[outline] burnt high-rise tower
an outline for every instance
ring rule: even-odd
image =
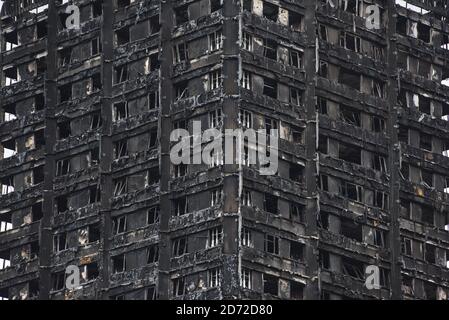
[[[0,299],[447,299],[449,295],[449,46],[448,3],[444,0],[107,0],[10,0],[4,1],[1,16],[0,167]],[[258,164],[233,165],[217,160],[214,164],[174,165],[170,158],[172,129],[191,129],[193,121],[201,121],[202,129],[277,129],[279,133],[278,173],[262,176]],[[365,286],[365,270],[378,270],[379,289]],[[66,286],[67,271],[79,270],[80,285],[75,289]]]

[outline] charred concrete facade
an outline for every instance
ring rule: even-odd
[[[90,0],[62,1],[17,0],[4,2],[1,18],[0,169],[0,299],[447,299],[449,292],[449,184],[449,51],[448,2],[441,0],[382,1],[378,0],[319,1],[315,0],[194,0],[172,1],[142,0]],[[170,134],[176,128],[192,129],[193,120],[200,120],[203,128],[279,129],[279,171],[274,176],[259,175],[259,165],[229,165],[218,160],[214,165],[172,165]],[[380,289],[370,290],[365,286],[365,268],[371,265],[380,267]],[[66,7],[73,3],[80,9],[81,29],[66,29]],[[79,267],[81,284],[77,289],[66,289],[66,267]],[[379,9],[380,28],[367,28],[366,7],[375,4]]]

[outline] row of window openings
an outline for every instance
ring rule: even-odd
[[[174,63],[178,63],[185,62],[189,60],[189,47],[190,43],[182,42],[177,44],[173,48],[173,59]],[[223,45],[223,38],[222,31],[218,30],[208,35],[208,39],[209,43],[208,47],[209,49],[209,53],[211,53],[222,49]]]
[[[7,31],[4,34],[5,43],[6,47],[6,52],[25,44],[21,40],[17,30],[13,29],[15,30]],[[43,38],[47,36],[48,27],[47,26],[47,20],[37,22],[35,32],[34,40],[38,40]],[[116,31],[115,36],[116,44],[120,45],[124,43],[129,42],[129,28],[128,26]],[[149,25],[150,35],[158,33],[160,30],[159,15],[154,15],[149,20]],[[92,5],[91,17],[94,18],[98,17],[102,15],[102,1],[95,1]],[[59,31],[66,27],[66,21],[69,15],[69,14],[63,12],[59,14],[60,21]],[[129,0],[118,0],[119,2],[123,1],[129,5]],[[125,7],[121,5],[118,5],[118,7]]]
[[[368,41],[365,45],[365,40],[361,39],[360,37],[348,32],[340,31],[339,41],[339,45],[344,48],[353,51],[357,53],[362,53],[366,51],[365,47],[368,45],[371,46],[371,54],[373,59],[379,60],[383,60],[384,56],[384,52],[383,48],[375,45]],[[329,27],[320,23],[317,30],[319,36],[322,40],[327,42],[329,38],[328,35],[328,31]]]
[[[400,169],[400,173],[403,179],[409,181],[410,181],[410,176],[411,170],[419,170],[419,175],[420,183],[427,188],[435,188],[436,184],[436,177],[432,171],[412,166],[405,162],[402,162],[401,165]],[[445,181],[444,186],[444,191],[445,193],[449,193],[449,177],[447,177],[443,180]]]
[[[435,110],[436,104],[432,99],[423,95],[410,92],[408,92],[405,90],[401,90],[398,96],[398,100],[399,104],[403,106],[404,108],[408,108],[412,106],[418,110],[422,113],[432,116],[435,114]],[[442,101],[441,119],[444,120],[449,121],[449,103],[443,102]]]
[[[338,159],[353,163],[353,164],[362,165],[362,148],[349,144],[341,142],[338,142]],[[371,168],[377,171],[388,173],[387,161],[387,157],[373,153],[370,153],[371,157]],[[318,151],[324,154],[328,154],[330,140],[327,136],[319,135],[319,140]]]
[[[302,30],[302,21],[303,17],[298,13],[294,11],[284,9],[270,2],[264,1],[260,1],[257,3],[252,0],[243,0],[242,3],[243,10],[256,13],[260,15],[269,20],[286,25],[292,30],[299,32]],[[262,8],[260,8],[260,3],[262,4]]]
[[[363,113],[359,110],[355,108],[342,104],[340,104],[339,107],[338,119],[343,122],[352,125],[359,127],[362,127],[362,117]],[[385,120],[381,117],[373,115],[371,118],[371,131],[378,133],[383,133],[386,129],[386,124]],[[328,115],[330,111],[327,99],[321,97],[317,97],[317,105],[316,107],[319,113],[323,114]]]
[[[289,48],[281,46],[274,40],[266,38],[262,39],[263,52],[263,56],[269,59],[277,61],[298,68],[303,68],[303,52]],[[252,52],[254,47],[253,42],[254,44],[253,36],[246,32],[243,32],[242,37],[242,48],[248,51]]]
[[[388,193],[380,190],[371,190],[350,182],[342,180],[337,187],[339,187],[338,194],[346,198],[360,203],[364,203],[364,195],[369,192],[373,192],[373,197],[370,197],[370,203],[365,204],[372,205],[383,210],[388,210],[389,202],[389,198]],[[327,175],[321,174],[319,178],[319,189],[323,191],[329,191],[329,178]]]
[[[415,146],[425,151],[432,152],[436,152],[433,147],[433,140],[435,138],[431,135],[423,132],[419,132],[419,145]],[[411,139],[410,135],[411,129],[400,125],[398,129],[398,138],[400,142],[410,145]],[[449,140],[443,140],[442,147],[443,151],[441,153],[444,157],[449,157]]]
[[[418,253],[423,253],[423,260],[431,264],[437,264],[437,247],[433,245],[410,239],[410,238],[401,236],[401,250],[402,254],[410,257],[414,257]],[[444,250],[444,255],[442,263],[444,262],[444,267],[449,268],[449,250]]]
[[[347,86],[361,92],[361,84],[364,79],[364,76],[357,72],[341,67],[339,67],[338,78],[338,83]],[[381,98],[385,98],[385,83],[382,81],[373,78],[367,77],[370,85],[370,90],[369,94]],[[320,60],[319,63],[318,75],[321,77],[328,78],[329,76],[329,62],[322,60]]]
[[[42,202],[37,202],[37,203],[31,206],[29,210],[30,210],[27,220],[27,223],[33,223],[38,221],[42,219],[43,215],[42,204]],[[0,217],[0,233],[13,229],[12,219],[12,215],[10,214],[1,214]]]
[[[446,212],[444,213],[445,217],[445,221],[441,223],[436,221],[438,217],[437,214],[436,209],[431,205],[415,203],[401,198],[400,203],[401,217],[405,219],[412,220],[417,220],[423,224],[435,227],[435,226],[439,227],[441,226],[445,231],[449,231],[449,219]]]
[[[208,73],[206,81],[207,81],[207,88],[209,91],[218,89],[221,86],[222,82],[222,75],[221,70],[216,70],[209,73]],[[186,81],[182,81],[175,84],[174,87],[175,94],[174,95],[175,102],[184,99],[188,98],[190,96],[188,84],[188,83],[187,79]]]
[[[174,8],[174,20],[177,26],[178,26],[187,22],[190,21],[189,7],[189,3],[184,5],[180,6]],[[223,1],[225,0],[209,0],[210,14],[217,11],[221,10],[223,6]]]

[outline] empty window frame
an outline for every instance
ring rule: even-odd
[[[181,237],[180,237],[173,240],[173,256],[175,256],[175,257],[183,255],[187,253],[188,245],[188,238],[185,236]]]
[[[278,296],[279,292],[279,278],[276,277],[271,275],[265,274],[263,274],[263,293],[266,294],[270,294],[274,296]]]
[[[184,196],[185,197],[178,198],[173,200],[173,202],[175,214],[177,216],[185,214],[188,212],[188,205],[186,197]]]
[[[293,260],[298,261],[302,261],[304,257],[304,244],[301,243],[296,241],[290,241],[290,258]]]
[[[363,238],[362,233],[362,225],[358,223],[351,219],[341,217],[343,218],[340,219],[341,221],[340,233],[344,236],[353,240],[360,242],[362,242]]]
[[[123,139],[114,143],[115,159],[117,159],[128,156],[128,143],[127,139]]]
[[[208,76],[208,89],[210,90],[214,90],[219,88],[221,84],[221,70],[216,70],[214,71],[209,73]]]
[[[243,246],[251,247],[253,246],[252,237],[252,233],[250,229],[246,227],[243,227],[241,231],[241,241]]]
[[[223,41],[222,30],[219,30],[209,34],[208,38],[209,40],[209,48],[210,52],[213,52],[222,49],[223,43]]]
[[[172,295],[175,296],[180,296],[184,295],[185,291],[185,279],[184,277],[180,277],[172,280],[172,290],[173,288]]]
[[[216,128],[221,126],[222,124],[222,112],[221,108],[219,108],[209,112],[209,127],[212,128]]]
[[[60,252],[67,249],[68,248],[68,244],[67,239],[66,240],[67,234],[65,233],[59,233],[53,236],[53,251],[56,253]]]
[[[361,157],[362,149],[356,146],[340,142],[339,145],[339,159],[360,165],[361,163]]]
[[[122,102],[114,103],[113,107],[114,115],[114,121],[118,121],[127,118],[129,114],[129,111],[127,102],[123,102],[125,101]]]
[[[262,13],[263,17],[264,17],[277,23],[279,11],[279,7],[278,6],[265,1],[263,1],[263,8]]]
[[[264,251],[268,253],[278,255],[279,253],[279,237],[269,234],[265,234],[264,243]]]
[[[178,26],[189,21],[188,5],[182,5],[182,6],[174,8],[174,10],[176,25]]]
[[[340,105],[339,111],[339,116],[340,120],[346,123],[359,127],[361,126],[361,112],[358,110],[354,108],[341,104]]]
[[[70,159],[61,159],[63,160],[58,160],[56,163],[56,176],[61,176],[66,175],[70,173]]]
[[[362,196],[363,190],[361,186],[345,181],[343,181],[341,185],[342,190],[341,194],[345,197],[352,200],[359,202],[362,202]]]
[[[338,82],[343,85],[345,85],[356,90],[360,91],[360,89],[361,77],[359,73],[343,68],[340,68],[339,77]]]
[[[267,59],[277,60],[277,51],[278,45],[276,41],[271,39],[264,38],[263,41],[263,53],[264,57],[269,58]]]
[[[264,209],[267,213],[268,212],[275,214],[278,214],[278,198],[275,196],[271,194],[267,193],[265,193],[264,198]]]
[[[242,80],[242,88],[249,90],[252,90],[252,77],[250,72],[245,70],[243,71]]]
[[[183,42],[174,45],[173,52],[174,63],[180,63],[188,60],[188,56],[187,45],[185,42]]]
[[[119,196],[127,193],[128,191],[128,182],[126,177],[122,177],[114,180],[114,196]]]
[[[242,268],[241,275],[241,286],[246,289],[251,289],[252,287],[252,273],[250,269],[246,268]]]
[[[156,244],[152,245],[150,245],[147,250],[147,264],[151,264],[157,262],[158,262],[159,256],[159,246]]]
[[[386,157],[377,154],[373,154],[372,163],[374,171],[375,170],[386,173],[388,171],[387,168],[387,162]]]
[[[352,34],[346,32],[342,32],[340,36],[340,46],[355,52],[360,53],[361,51],[361,38]]]
[[[221,282],[221,269],[217,267],[218,268],[209,269],[208,272],[208,287],[213,288],[211,287],[216,287],[220,286]]]
[[[252,123],[253,115],[251,111],[239,109],[239,119],[242,126],[242,127],[247,128],[252,128]]]
[[[113,234],[115,235],[119,234],[124,233],[127,231],[127,216],[125,215],[121,215],[123,216],[115,217],[112,220],[112,224]]]
[[[211,207],[217,205],[221,203],[223,195],[223,192],[221,188],[218,188],[211,191],[211,199],[210,203]]]
[[[388,193],[380,190],[374,190],[374,192],[373,205],[378,208],[384,210],[388,210],[389,206],[389,197]]]
[[[116,66],[114,68],[114,84],[118,84],[124,82],[128,80],[128,65],[126,64],[122,64],[124,65]]]
[[[152,225],[158,223],[159,223],[160,215],[160,209],[159,205],[157,205],[149,208],[147,214],[147,223],[148,225]]]
[[[126,269],[126,259],[125,254],[119,254],[119,255],[112,257],[112,270],[114,274],[124,272]]]
[[[5,86],[9,86],[14,84],[20,81],[20,77],[19,68],[16,66],[7,66],[9,67],[4,67],[3,72],[5,79]]]
[[[15,189],[14,185],[14,176],[7,176],[0,179],[0,184],[2,188],[1,193],[2,191],[2,195],[5,195],[14,192]]]
[[[223,233],[222,228],[220,225],[219,227],[215,227],[211,229],[209,229],[208,234],[208,238],[207,247],[210,248],[217,246],[222,244],[223,240]]]
[[[253,52],[253,39],[252,35],[247,32],[243,31],[242,36],[242,47],[243,49],[251,52],[252,50]]]

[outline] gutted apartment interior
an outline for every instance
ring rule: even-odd
[[[169,1],[147,0],[18,0],[5,2],[1,15],[0,170],[0,299],[294,299],[447,299],[449,294],[449,36],[447,5],[444,0],[333,0],[183,0]],[[170,161],[170,133],[175,129],[194,130],[194,121],[200,121],[202,131],[211,128],[275,129],[279,131],[278,172],[272,176],[260,175],[261,163],[250,164],[251,147],[244,143],[243,166],[225,164],[219,156],[211,164],[175,165]],[[380,288],[371,291],[365,285],[365,268],[371,264],[380,267]],[[80,29],[67,29],[67,5],[76,4],[80,11]],[[75,289],[65,288],[67,266],[78,266],[81,284]],[[379,28],[368,28],[369,7],[375,4],[379,11]]]

